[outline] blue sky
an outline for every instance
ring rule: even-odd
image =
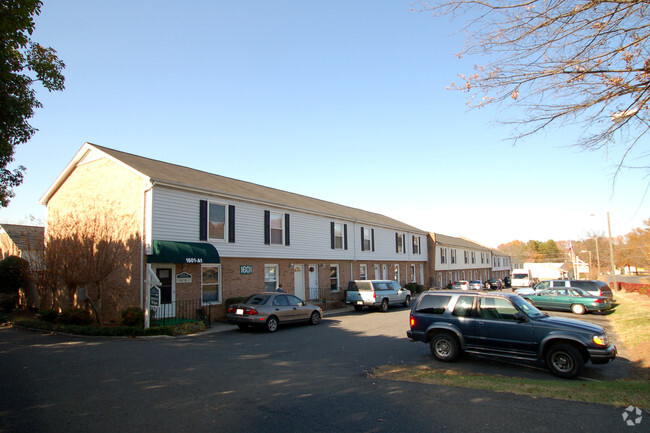
[[[462,73],[469,73],[480,58],[457,58],[464,44],[460,22],[434,18],[426,13],[412,12],[409,1],[356,2],[333,0],[327,2],[125,1],[46,0],[32,39],[55,49],[65,64],[66,90],[52,94],[39,88],[38,98],[44,105],[30,122],[39,130],[31,141],[18,147],[14,161],[27,167],[26,177],[8,208],[0,210],[0,222],[22,223],[43,222],[46,209],[37,202],[85,141],[92,143],[391,216],[422,229],[474,240],[493,247],[514,240],[582,239],[594,232],[606,234],[606,211],[611,213],[613,235],[623,235],[650,217],[650,199],[642,200],[647,182],[640,173],[625,172],[612,187],[613,158],[605,152],[581,152],[570,146],[576,138],[570,128],[550,130],[512,146],[509,127],[495,123],[505,111],[496,106],[467,112],[467,95],[445,89]]]

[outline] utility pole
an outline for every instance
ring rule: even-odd
[[[612,277],[613,279],[614,290],[618,290],[618,289],[615,270],[615,265],[612,239],[611,232],[610,215],[608,210],[607,215],[608,229],[609,239],[609,243],[610,257]]]

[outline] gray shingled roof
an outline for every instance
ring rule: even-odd
[[[465,238],[459,237],[454,237],[437,233],[435,233],[435,237],[436,243],[440,243],[446,245],[454,246],[462,248],[469,248],[474,249],[478,248],[480,249],[491,250],[491,248],[477,243]]]
[[[0,225],[20,251],[28,251],[38,245],[43,245],[44,239],[44,227],[9,224],[0,224]]]
[[[118,160],[155,181],[204,190],[218,194],[221,193],[295,208],[350,220],[358,220],[359,222],[384,226],[406,231],[427,233],[425,231],[386,216],[310,197],[284,191],[214,174],[174,164],[151,159],[120,151],[88,143],[92,146]]]

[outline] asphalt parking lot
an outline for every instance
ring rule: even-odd
[[[506,394],[368,378],[367,372],[375,367],[388,364],[411,366],[426,365],[527,378],[555,379],[546,369],[467,356],[452,364],[433,361],[428,345],[407,340],[409,309],[397,308],[385,313],[347,309],[328,313],[318,326],[289,325],[272,334],[254,330],[242,331],[232,325],[220,324],[207,333],[175,338],[125,339],[54,335],[0,327],[0,383],[4,384],[0,399],[0,432],[78,432],[155,431],[159,432],[198,431],[246,431],[375,432],[431,431],[466,432],[478,431],[519,432],[552,432],[560,425],[574,425],[578,413],[583,431],[615,431],[623,427],[620,409],[608,406],[534,398]],[[606,366],[587,366],[584,376],[590,380],[610,379],[624,362],[619,359]]]

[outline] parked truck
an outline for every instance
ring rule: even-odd
[[[531,270],[527,269],[516,269],[512,271],[511,278],[511,288],[526,287],[532,287],[534,283],[532,274]]]

